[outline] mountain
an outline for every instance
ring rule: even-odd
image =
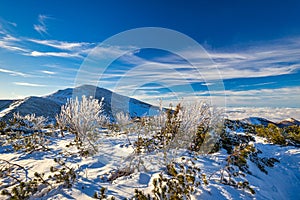
[[[248,117],[250,118],[238,119],[225,119],[224,123],[224,127],[225,126],[232,131],[241,132],[245,132],[255,134],[255,126],[260,125],[266,127],[270,124],[272,124],[280,128],[285,128],[283,127],[291,126],[295,125],[300,126],[300,121],[297,120],[293,118],[289,118],[282,121],[276,123],[271,121],[264,118],[258,117]]]
[[[297,120],[293,118],[290,118],[286,119],[277,123],[278,127],[282,127],[281,128],[283,127],[296,125],[300,126],[300,121]]]
[[[290,118],[283,120],[279,122],[274,122],[264,118],[256,117],[248,117],[250,118],[245,118],[241,120],[240,121],[246,124],[255,125],[262,125],[266,127],[269,124],[273,124],[281,128],[289,126],[297,125],[300,126],[300,121],[297,120],[293,118]]]
[[[259,125],[268,126],[268,124],[275,124],[275,125],[277,124],[273,122],[264,118],[258,117],[248,117],[250,118],[245,118],[241,120],[243,122],[247,124],[255,125]]]
[[[0,111],[5,109],[9,107],[10,104],[14,102],[14,100],[0,100]]]
[[[69,98],[76,97],[76,95],[79,99],[82,95],[88,96],[95,96],[96,99],[100,99],[104,98],[104,110],[107,115],[113,120],[113,113],[122,112],[129,113],[131,117],[139,117],[145,115],[152,115],[158,112],[159,108],[143,102],[136,99],[117,94],[109,90],[90,85],[84,85],[74,88],[68,88],[63,90],[59,90],[52,94],[46,96],[40,97],[28,97],[24,99],[10,102],[6,101],[0,102],[0,116],[4,119],[8,119],[12,117],[14,112],[15,113],[19,112],[21,116],[34,113],[38,116],[44,116],[50,119],[54,119],[56,115],[60,112],[61,106],[65,104]]]

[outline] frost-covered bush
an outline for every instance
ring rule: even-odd
[[[128,113],[118,112],[115,117],[116,125],[117,129],[123,134],[126,134],[129,144],[131,144],[131,142],[129,136],[130,133],[133,132],[133,127],[132,125],[133,123],[129,114]]]
[[[56,116],[56,120],[60,128],[66,128],[73,133],[74,133],[78,142],[82,142],[82,144],[90,153],[94,153],[98,151],[97,144],[99,137],[99,129],[107,122],[107,118],[104,113],[103,102],[103,97],[100,101],[96,99],[90,98],[85,97],[87,96],[82,96],[81,101],[77,97],[74,99],[69,99],[66,104],[62,106],[60,114]]]
[[[187,104],[183,106],[179,104],[173,109],[160,109],[160,111],[157,115],[148,117],[143,117],[138,120],[129,120],[129,116],[120,113],[117,117],[118,130],[124,133],[131,132],[130,139],[129,141],[133,141],[133,152],[126,158],[122,164],[124,166],[131,172],[140,171],[146,171],[150,168],[152,168],[154,163],[149,163],[149,160],[155,159],[155,165],[166,166],[176,160],[179,156],[184,155],[190,151],[197,151],[197,153],[210,153],[219,150],[219,148],[214,148],[219,139],[219,126],[222,122],[221,115],[213,109],[210,105],[203,102],[199,102],[194,104]],[[205,128],[205,134],[199,134],[200,127]]]
[[[15,130],[21,130],[25,132],[37,131],[41,131],[41,129],[45,127],[45,124],[47,119],[43,116],[37,116],[34,114],[30,114],[23,116],[22,116],[18,113],[14,113],[13,116],[12,120],[10,120],[10,126]]]
[[[37,117],[35,114],[30,114],[22,117],[19,113],[14,113],[13,118],[9,122],[9,124],[6,129],[6,139],[12,146],[15,150],[20,150],[28,152],[43,150],[48,150],[47,144],[49,143],[48,137],[42,129],[45,128],[46,118],[42,116]]]
[[[222,115],[205,102],[197,102],[193,104],[178,104],[175,109],[162,109],[158,115],[141,120],[141,123],[144,123],[139,131],[143,133],[141,135],[138,139],[135,144],[138,148],[144,150],[144,152],[154,152],[161,153],[165,164],[172,162],[172,158],[178,156],[178,153],[188,150],[198,151],[202,153],[210,153],[213,149],[219,138],[219,133],[222,129],[218,127],[222,125]],[[205,134],[199,134],[199,126],[205,129]],[[133,126],[138,126],[138,123]]]

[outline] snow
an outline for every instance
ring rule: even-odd
[[[35,172],[44,173],[47,178],[51,173],[49,167],[58,165],[53,158],[67,157],[66,164],[74,168],[77,174],[77,179],[72,188],[54,187],[49,193],[46,188],[34,195],[31,199],[93,199],[94,192],[99,192],[102,187],[107,188],[107,195],[120,199],[132,197],[136,188],[142,190],[146,193],[150,193],[153,188],[152,183],[165,168],[164,160],[162,153],[158,154],[152,153],[139,157],[135,154],[133,145],[128,142],[127,136],[123,133],[113,134],[101,129],[101,141],[98,154],[87,158],[72,154],[78,151],[75,147],[67,147],[65,146],[75,139],[73,134],[65,133],[63,138],[57,129],[55,134],[50,137],[49,151],[28,153],[20,151],[15,152],[11,151],[11,145],[0,147],[0,158],[25,167],[28,172],[28,177],[23,178],[33,177]],[[255,164],[248,160],[249,170],[253,173],[246,175],[249,182],[256,192],[255,195],[228,185],[221,184],[216,177],[226,164],[227,152],[223,149],[216,153],[212,154],[197,155],[194,162],[209,179],[209,185],[198,187],[192,199],[284,199],[300,199],[300,195],[298,191],[300,187],[300,149],[292,146],[282,146],[269,144],[264,139],[254,135],[256,141],[252,143],[262,152],[261,157],[273,157],[281,161],[273,167],[266,167],[268,175],[259,170]],[[76,89],[78,93],[92,94],[98,99],[104,97],[107,114],[112,115],[120,111],[128,113],[132,116],[140,116],[158,113],[158,108],[134,99],[113,93],[107,90],[90,86],[83,86]],[[23,115],[34,112],[41,115],[55,116],[59,111],[61,105],[65,104],[68,98],[72,97],[73,89],[65,89],[44,97],[31,97],[14,102],[7,108],[0,112],[0,118],[18,110]],[[299,109],[274,109],[268,108],[260,109],[236,108],[228,113],[230,119],[241,118],[243,123],[248,123],[256,125],[272,122],[266,119],[278,121],[292,116],[299,119]],[[112,181],[108,181],[114,172],[127,168],[130,162],[134,163],[141,158],[144,167],[127,176],[122,176]],[[179,161],[183,156],[187,159],[192,159],[191,155],[181,149],[174,153],[169,152],[170,159]],[[245,135],[243,128],[237,129],[233,131],[227,128],[226,132],[233,135]],[[132,134],[130,141],[136,140],[136,134]],[[51,129],[44,129],[43,132],[51,133]],[[0,190],[4,181],[0,177]],[[294,122],[294,119],[287,119],[288,122]],[[260,117],[248,117],[250,116],[262,116]]]
[[[0,118],[4,116],[11,111],[22,104],[25,100],[26,99],[22,100],[21,100],[14,102],[10,105],[9,106],[8,108],[4,109],[0,112]]]
[[[47,192],[36,194],[32,199],[92,199],[94,192],[99,191],[101,187],[107,188],[107,196],[112,195],[118,199],[131,198],[135,188],[145,191],[151,192],[153,179],[158,177],[158,174],[163,170],[163,166],[158,160],[162,159],[156,155],[149,155],[142,158],[147,166],[148,171],[136,172],[128,176],[121,177],[111,182],[107,181],[110,173],[123,168],[128,164],[127,158],[131,156],[134,149],[129,145],[123,145],[127,140],[123,134],[115,135],[108,135],[104,134],[101,142],[99,154],[94,156],[85,158],[77,157],[68,157],[67,165],[74,167],[79,174],[78,179],[71,189],[59,187],[48,193]],[[299,199],[300,195],[298,191],[300,187],[300,149],[295,147],[289,146],[283,147],[266,143],[261,137],[256,137],[255,146],[263,152],[262,156],[278,158],[281,163],[276,163],[273,168],[267,168],[268,175],[260,171],[254,164],[249,161],[250,165],[250,171],[254,174],[246,176],[250,183],[254,188],[256,192],[254,196],[241,190],[238,190],[230,186],[223,185],[214,180],[210,180],[209,185],[204,187],[199,190],[200,194],[195,194],[194,199],[290,199]],[[65,137],[55,137],[51,139],[50,147],[52,151],[40,152],[35,152],[28,154],[21,152],[6,152],[1,149],[1,158],[26,167],[29,172],[29,177],[32,177],[34,172],[45,172],[46,178],[50,172],[49,167],[57,165],[52,159],[60,157],[62,152],[72,152],[72,148],[66,148],[66,144],[74,139],[73,135],[67,133]],[[221,150],[220,152],[208,155],[198,155],[196,163],[208,177],[212,174],[221,169],[225,164],[225,160],[228,155],[225,150]]]

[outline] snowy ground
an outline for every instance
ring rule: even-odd
[[[121,177],[111,182],[106,180],[111,172],[124,168],[128,163],[128,159],[133,151],[132,145],[128,145],[127,138],[123,134],[111,136],[103,136],[99,154],[93,157],[83,158],[76,156],[69,156],[67,160],[67,165],[75,168],[78,174],[78,178],[74,186],[70,189],[58,187],[47,194],[39,193],[31,199],[93,199],[94,191],[99,191],[101,187],[107,188],[107,196],[112,195],[118,199],[130,198],[134,193],[134,189],[137,188],[146,192],[150,192],[152,188],[152,181],[164,168],[162,162],[161,155],[150,155],[141,158],[145,161],[146,171],[136,172],[128,176]],[[300,149],[292,146],[282,147],[265,143],[261,138],[256,137],[255,146],[263,152],[263,156],[276,158],[281,161],[272,168],[267,168],[268,175],[262,172],[253,164],[249,160],[251,175],[247,174],[247,178],[256,191],[255,196],[249,193],[226,185],[221,184],[211,179],[208,186],[204,186],[199,191],[202,193],[193,195],[195,199],[276,199],[280,200],[285,199],[300,199]],[[67,154],[65,151],[72,152],[72,148],[66,148],[66,144],[73,140],[73,135],[68,134],[64,137],[60,137],[52,138],[49,146],[52,150],[44,152],[34,152],[30,154],[19,152],[6,152],[7,147],[1,147],[0,152],[1,158],[23,166],[29,171],[28,177],[33,177],[33,172],[44,172],[46,177],[50,172],[50,166],[54,166],[57,164],[52,159],[61,157],[62,153]],[[220,152],[209,155],[198,155],[196,163],[208,177],[223,168],[225,164],[225,160],[228,155],[223,149]],[[0,196],[1,199],[5,197]]]

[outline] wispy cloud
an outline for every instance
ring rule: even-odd
[[[5,69],[1,68],[0,69],[0,73],[6,73],[12,76],[18,76],[27,77],[30,75],[21,72],[10,70]]]
[[[16,51],[27,52],[27,50],[23,48],[16,46],[13,44],[9,42],[5,41],[0,41],[0,48],[6,49],[10,51]]]
[[[5,20],[4,19],[0,17],[0,34],[6,34],[12,29],[18,26],[17,25],[15,22],[13,22]]]
[[[29,53],[25,53],[24,55],[36,57],[56,57],[73,58],[82,58],[82,56],[78,53],[59,52],[43,52],[37,51],[33,51]]]
[[[185,55],[185,59],[194,65],[193,67],[181,58],[178,56],[171,54],[167,56],[159,57],[155,57],[151,62],[135,55],[131,56],[127,56],[125,60],[127,63],[137,65],[143,65],[152,63],[156,63],[157,65],[161,65],[162,68],[168,64],[174,69],[184,74],[185,70],[188,74],[192,74],[199,77],[199,73],[197,71],[207,80],[214,79],[229,79],[238,78],[261,77],[274,76],[293,73],[300,69],[300,38],[295,38],[291,39],[284,39],[265,44],[261,44],[257,46],[251,46],[245,49],[224,52],[220,51],[210,51],[206,54],[198,51],[190,50],[182,51],[181,54]]]
[[[0,48],[1,48],[11,51],[28,52],[28,49],[25,48],[20,45],[19,43],[21,40],[9,34],[5,34],[7,33],[0,35]]]
[[[14,82],[15,85],[23,86],[34,87],[44,87],[47,85],[37,84],[25,82]]]
[[[272,89],[267,89],[240,91],[229,90],[221,91],[204,91],[198,92],[172,91],[167,92],[163,93],[159,93],[155,92],[156,90],[149,92],[142,89],[136,89],[131,91],[132,87],[126,91],[128,92],[122,91],[120,92],[124,94],[130,95],[135,98],[145,101],[154,105],[158,105],[158,99],[165,99],[164,106],[168,106],[169,103],[177,104],[183,100],[192,102],[202,100],[206,101],[211,102],[213,106],[232,106],[237,107],[241,106],[254,107],[293,107],[300,108],[299,100],[300,96],[300,87],[286,87],[282,88]]]
[[[17,27],[17,23],[13,22],[8,22],[9,24],[15,27]]]
[[[50,40],[42,40],[32,39],[28,39],[28,41],[39,44],[52,47],[57,49],[64,50],[74,51],[75,50],[90,49],[92,45],[93,48],[94,46],[94,44],[93,43],[81,42],[68,42],[64,41]]]
[[[226,101],[228,106],[247,106],[268,107],[272,107],[276,106],[285,107],[300,107],[299,101],[300,95],[300,89],[299,85],[294,87],[285,87],[273,89],[256,89],[240,91],[231,90],[219,91],[210,91],[196,92],[195,94],[201,97],[208,97],[214,99],[217,103],[221,97],[226,95]],[[187,98],[190,98],[187,94]]]
[[[38,24],[34,24],[33,26],[35,31],[36,30],[39,34],[43,35],[44,34],[48,34],[48,29],[46,25],[46,20],[50,18],[49,17],[45,15],[40,14],[38,17]]]
[[[182,97],[191,98],[195,95],[201,98],[210,98],[216,102],[224,100],[219,97],[226,95],[228,104],[233,105],[273,106],[280,105],[285,106],[287,105],[299,107],[300,87],[289,87],[273,78],[270,84],[269,79],[263,79],[268,82],[261,83],[259,78],[272,76],[273,77],[284,75],[292,75],[296,73],[300,70],[300,38],[294,38],[292,39],[285,39],[271,43],[254,46],[247,49],[242,49],[229,52],[210,52],[203,58],[204,54],[199,55],[194,51],[190,51],[184,52],[185,58],[195,64],[194,66],[180,60],[178,56],[171,55],[146,59],[135,54],[127,55],[119,59],[131,67],[109,67],[105,73],[101,75],[100,83],[105,80],[105,86],[115,91],[126,95],[130,94],[135,96],[136,91],[139,90],[138,98],[152,102],[159,97],[175,94],[176,98],[180,96]],[[236,82],[239,84],[247,84],[246,78],[258,78],[256,82],[250,85],[254,87],[244,87],[243,91],[229,90],[224,90],[213,86],[216,82],[224,80],[237,79],[244,79],[243,83]],[[214,91],[204,91],[191,93],[185,89],[194,90],[190,88],[192,83],[201,83]],[[86,71],[88,81],[92,81],[96,82],[99,78],[99,74],[95,71],[91,70]],[[158,88],[142,93],[145,89],[144,84],[155,83],[160,85]],[[98,58],[105,57],[105,50],[101,50]],[[170,92],[159,92],[165,89],[170,89]],[[112,51],[119,55],[124,52]],[[260,89],[254,90],[255,86],[261,86]]]
[[[44,70],[39,71],[45,74],[52,75],[58,74],[56,72],[52,71]]]

